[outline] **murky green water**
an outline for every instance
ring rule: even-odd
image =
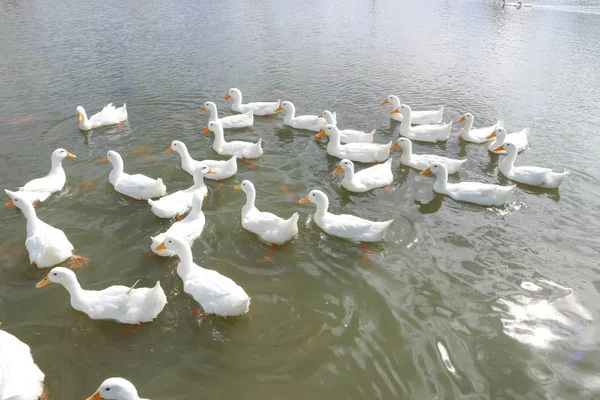
[[[308,399],[592,398],[600,393],[597,318],[599,309],[598,224],[599,167],[597,162],[600,97],[600,5],[596,2],[564,2],[519,10],[500,10],[494,1],[310,1],[216,2],[170,1],[156,2],[8,1],[0,2],[0,117],[2,185],[11,189],[48,172],[50,152],[61,146],[78,156],[64,163],[68,178],[66,188],[37,208],[40,218],[64,230],[78,252],[94,261],[76,273],[84,288],[101,288],[116,283],[150,285],[160,279],[170,302],[156,321],[131,333],[118,323],[93,321],[70,307],[66,291],[57,285],[34,289],[45,273],[28,264],[23,217],[10,208],[0,212],[0,326],[30,345],[53,399],[84,399],[108,376],[123,376],[134,382],[143,396],[155,399],[229,398],[258,399]],[[340,126],[368,130],[376,127],[378,143],[397,137],[398,126],[378,103],[390,93],[417,109],[446,105],[446,121],[472,111],[478,127],[502,117],[509,130],[531,127],[531,148],[520,157],[521,163],[570,169],[572,173],[558,193],[519,186],[507,207],[488,210],[432,194],[433,181],[395,163],[393,190],[350,196],[332,174],[337,160],[326,155],[325,142],[283,126],[280,117],[258,118],[250,130],[227,133],[231,138],[263,139],[264,154],[253,169],[240,162],[238,177],[225,181],[219,190],[213,181],[204,206],[208,226],[193,248],[197,264],[216,269],[241,284],[252,298],[253,310],[248,318],[200,320],[190,312],[196,308],[167,259],[149,257],[150,236],[167,229],[169,222],[154,217],[147,204],[123,199],[108,183],[109,166],[99,162],[109,148],[121,152],[128,171],[163,177],[170,192],[190,186],[191,178],[180,169],[177,155],[162,153],[175,138],[185,142],[196,159],[218,157],[210,147],[211,135],[199,135],[209,116],[196,112],[203,101],[215,100],[223,116],[230,113],[222,97],[231,86],[241,88],[247,100],[291,99],[301,114],[335,110]],[[332,210],[380,220],[396,218],[385,243],[371,246],[373,263],[362,265],[362,250],[355,244],[325,236],[309,219],[315,208],[296,202],[314,187],[329,193]],[[269,248],[240,227],[240,211],[245,198],[232,188],[242,179],[251,179],[258,190],[258,207],[286,216],[301,211],[300,237],[277,250],[273,264],[256,263]],[[456,125],[451,140],[441,145],[415,144],[414,151],[469,158],[458,178],[508,184],[497,172],[498,159],[481,146],[458,142]],[[82,104],[91,114],[110,101],[119,105],[127,101],[130,118],[126,125],[83,133],[77,129],[75,107]]]

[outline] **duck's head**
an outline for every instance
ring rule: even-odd
[[[240,90],[236,88],[231,88],[228,92],[224,97],[225,100],[229,100],[227,99],[232,98],[235,100],[240,99],[241,101],[242,95],[242,94]]]
[[[399,107],[401,103],[398,97],[394,95],[389,95],[386,99],[381,102],[380,105],[384,105],[389,104],[393,105],[395,107]]]
[[[252,182],[248,180],[243,180],[239,185],[235,186],[234,190],[241,190],[246,194],[255,192],[255,188]]]
[[[501,141],[505,139],[507,134],[506,130],[502,127],[498,127],[490,134],[485,138],[487,139],[491,139],[495,137],[496,137],[501,140]]]
[[[163,250],[167,249],[172,251],[179,255],[184,253],[185,250],[190,249],[190,244],[177,236],[172,234],[165,237],[165,240],[154,250]]]
[[[84,121],[84,116],[86,116],[86,113],[83,107],[81,106],[77,106],[77,118],[79,123]]]
[[[501,146],[497,147],[491,150],[495,152],[504,150],[505,151],[509,154],[517,153],[519,151],[518,150],[517,146],[513,143],[509,142],[504,142]]]
[[[67,282],[71,281],[77,278],[75,274],[72,270],[62,267],[54,267],[48,274],[45,278],[36,284],[36,288],[40,288],[52,283],[56,283],[60,284],[64,286]]]
[[[139,398],[138,393],[134,385],[126,379],[116,377],[107,379],[103,382],[95,393],[86,400],[126,400]]]
[[[211,131],[215,133],[221,132],[224,130],[220,121],[212,121],[208,123],[208,125],[200,132],[203,134],[209,132],[207,131]]]
[[[474,120],[474,115],[468,112],[464,114],[457,120],[458,123],[466,121],[471,122],[475,121]]]
[[[182,142],[177,140],[173,141],[172,142],[169,148],[168,148],[163,152],[168,153],[174,151],[178,153],[187,151],[187,146]]]
[[[76,155],[70,153],[64,149],[60,148],[59,148],[55,150],[54,150],[51,157],[52,161],[61,161],[65,158],[76,158]]]
[[[353,162],[347,159],[342,159],[339,164],[337,168],[333,171],[334,176],[335,175],[339,174],[342,170],[346,172],[347,171],[352,171],[354,170],[354,166]]]
[[[308,195],[303,198],[299,200],[299,203],[303,203],[310,202],[315,204],[318,206],[323,205],[327,205],[328,203],[328,199],[326,194],[320,190],[311,190]]]
[[[11,200],[4,205],[8,207],[13,206],[14,206],[22,210],[29,205],[31,205],[31,202],[21,193],[17,191],[14,192],[9,190],[5,189],[5,193],[9,196]]]
[[[429,174],[440,175],[447,174],[447,169],[445,165],[440,163],[432,163],[429,167],[424,170],[420,172],[420,175],[425,175]]]
[[[199,110],[199,112],[203,112],[207,110],[212,114],[217,112],[217,107],[215,103],[210,101],[208,101],[203,104],[203,105]]]
[[[334,117],[333,113],[327,110],[326,110],[318,117],[322,117],[328,122],[326,123],[335,125],[336,123],[335,117]]]
[[[412,147],[412,142],[407,138],[401,137],[395,142],[390,146],[390,149],[400,148],[402,150],[406,150]]]
[[[208,174],[212,174],[216,173],[216,171],[208,167],[209,166],[203,163],[199,163],[194,170],[194,175],[198,175],[203,177],[207,175]]]
[[[339,135],[339,131],[337,127],[331,124],[327,124],[324,128],[315,135],[317,137],[321,137],[326,135],[332,137],[340,136]]]
[[[282,101],[279,106],[275,111],[277,112],[283,110],[287,112],[291,111],[295,111],[295,108],[292,102],[288,101]]]
[[[106,155],[101,161],[104,162],[109,162],[114,165],[118,165],[121,164],[122,166],[123,162],[121,155],[115,151],[111,150],[109,150]]]
[[[406,114],[411,111],[411,109],[408,105],[404,104],[399,104],[394,110],[390,112],[390,114],[394,114],[399,113],[403,115]]]

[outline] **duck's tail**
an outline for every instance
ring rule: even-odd
[[[164,307],[167,303],[167,299],[163,289],[162,288],[159,281],[157,281],[156,285],[149,291],[145,299],[143,308],[151,315],[153,320],[162,311]]]

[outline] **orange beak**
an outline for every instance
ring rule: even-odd
[[[230,94],[228,93],[224,96],[224,100],[229,100],[227,99],[231,98]]]
[[[167,250],[167,249],[164,242],[163,242],[154,249],[156,250]]]
[[[203,112],[206,111],[206,107],[204,106],[202,106],[199,110],[199,112]]]
[[[399,146],[398,142],[394,142],[390,147],[390,149],[394,149],[399,147]]]
[[[459,123],[465,121],[465,116],[464,115],[458,120],[456,121]]]
[[[102,400],[102,398],[97,390],[93,395],[86,399],[87,400]]]
[[[390,112],[390,114],[399,113],[399,109],[398,108],[394,109],[394,110]]]
[[[338,174],[343,170],[342,166],[338,166],[333,172],[333,175],[337,175]]]
[[[65,157],[70,158],[76,158],[76,155],[75,155],[71,153],[67,152],[67,156]]]
[[[303,198],[299,200],[299,203],[305,203],[310,201],[308,195]]]
[[[326,135],[325,130],[323,129],[319,131],[315,136],[316,137],[321,137]]]
[[[12,200],[11,200],[5,204],[6,207],[10,207],[15,205],[14,204]]]
[[[171,145],[169,148],[168,148],[163,152],[168,153],[169,153],[173,151],[173,149]]]
[[[83,117],[81,113],[78,113],[77,118],[78,122],[82,122],[83,121]]]
[[[279,106],[273,111],[276,112],[283,110],[284,109],[280,106]]]
[[[321,114],[317,117],[319,118],[323,118],[323,114]]]
[[[45,278],[36,284],[36,288],[40,288],[50,284],[53,283],[48,279],[47,275]]]
[[[210,169],[210,167],[208,173],[212,173],[211,174],[217,173],[217,171],[213,169]]]
[[[203,134],[207,133],[209,130],[208,126],[204,128],[201,132]]]
[[[382,102],[379,104],[382,106],[388,104],[389,104],[389,100],[387,98]]]
[[[237,190],[241,190],[241,185],[239,184],[235,186],[234,189]]]
[[[492,151],[497,152],[495,151],[500,151],[505,150],[504,146],[502,145],[498,147],[492,150]]]
[[[487,139],[490,139],[496,137],[496,133],[495,131],[493,132],[489,135],[485,138]]]
[[[432,173],[430,168],[429,167],[424,170],[420,172],[420,175],[425,175],[430,174]]]
[[[105,155],[105,157],[101,159],[101,162],[108,162],[108,159]]]

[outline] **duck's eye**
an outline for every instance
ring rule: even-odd
[[[110,391],[110,388],[106,388],[105,391]]]
[[[55,276],[59,275],[55,272],[55,273],[52,274]]]
[[[17,202],[18,200],[19,199],[15,199],[14,202]]]
[[[167,242],[172,243],[172,241],[170,240]]]
[[[315,194],[313,192],[312,197],[315,197]]]

